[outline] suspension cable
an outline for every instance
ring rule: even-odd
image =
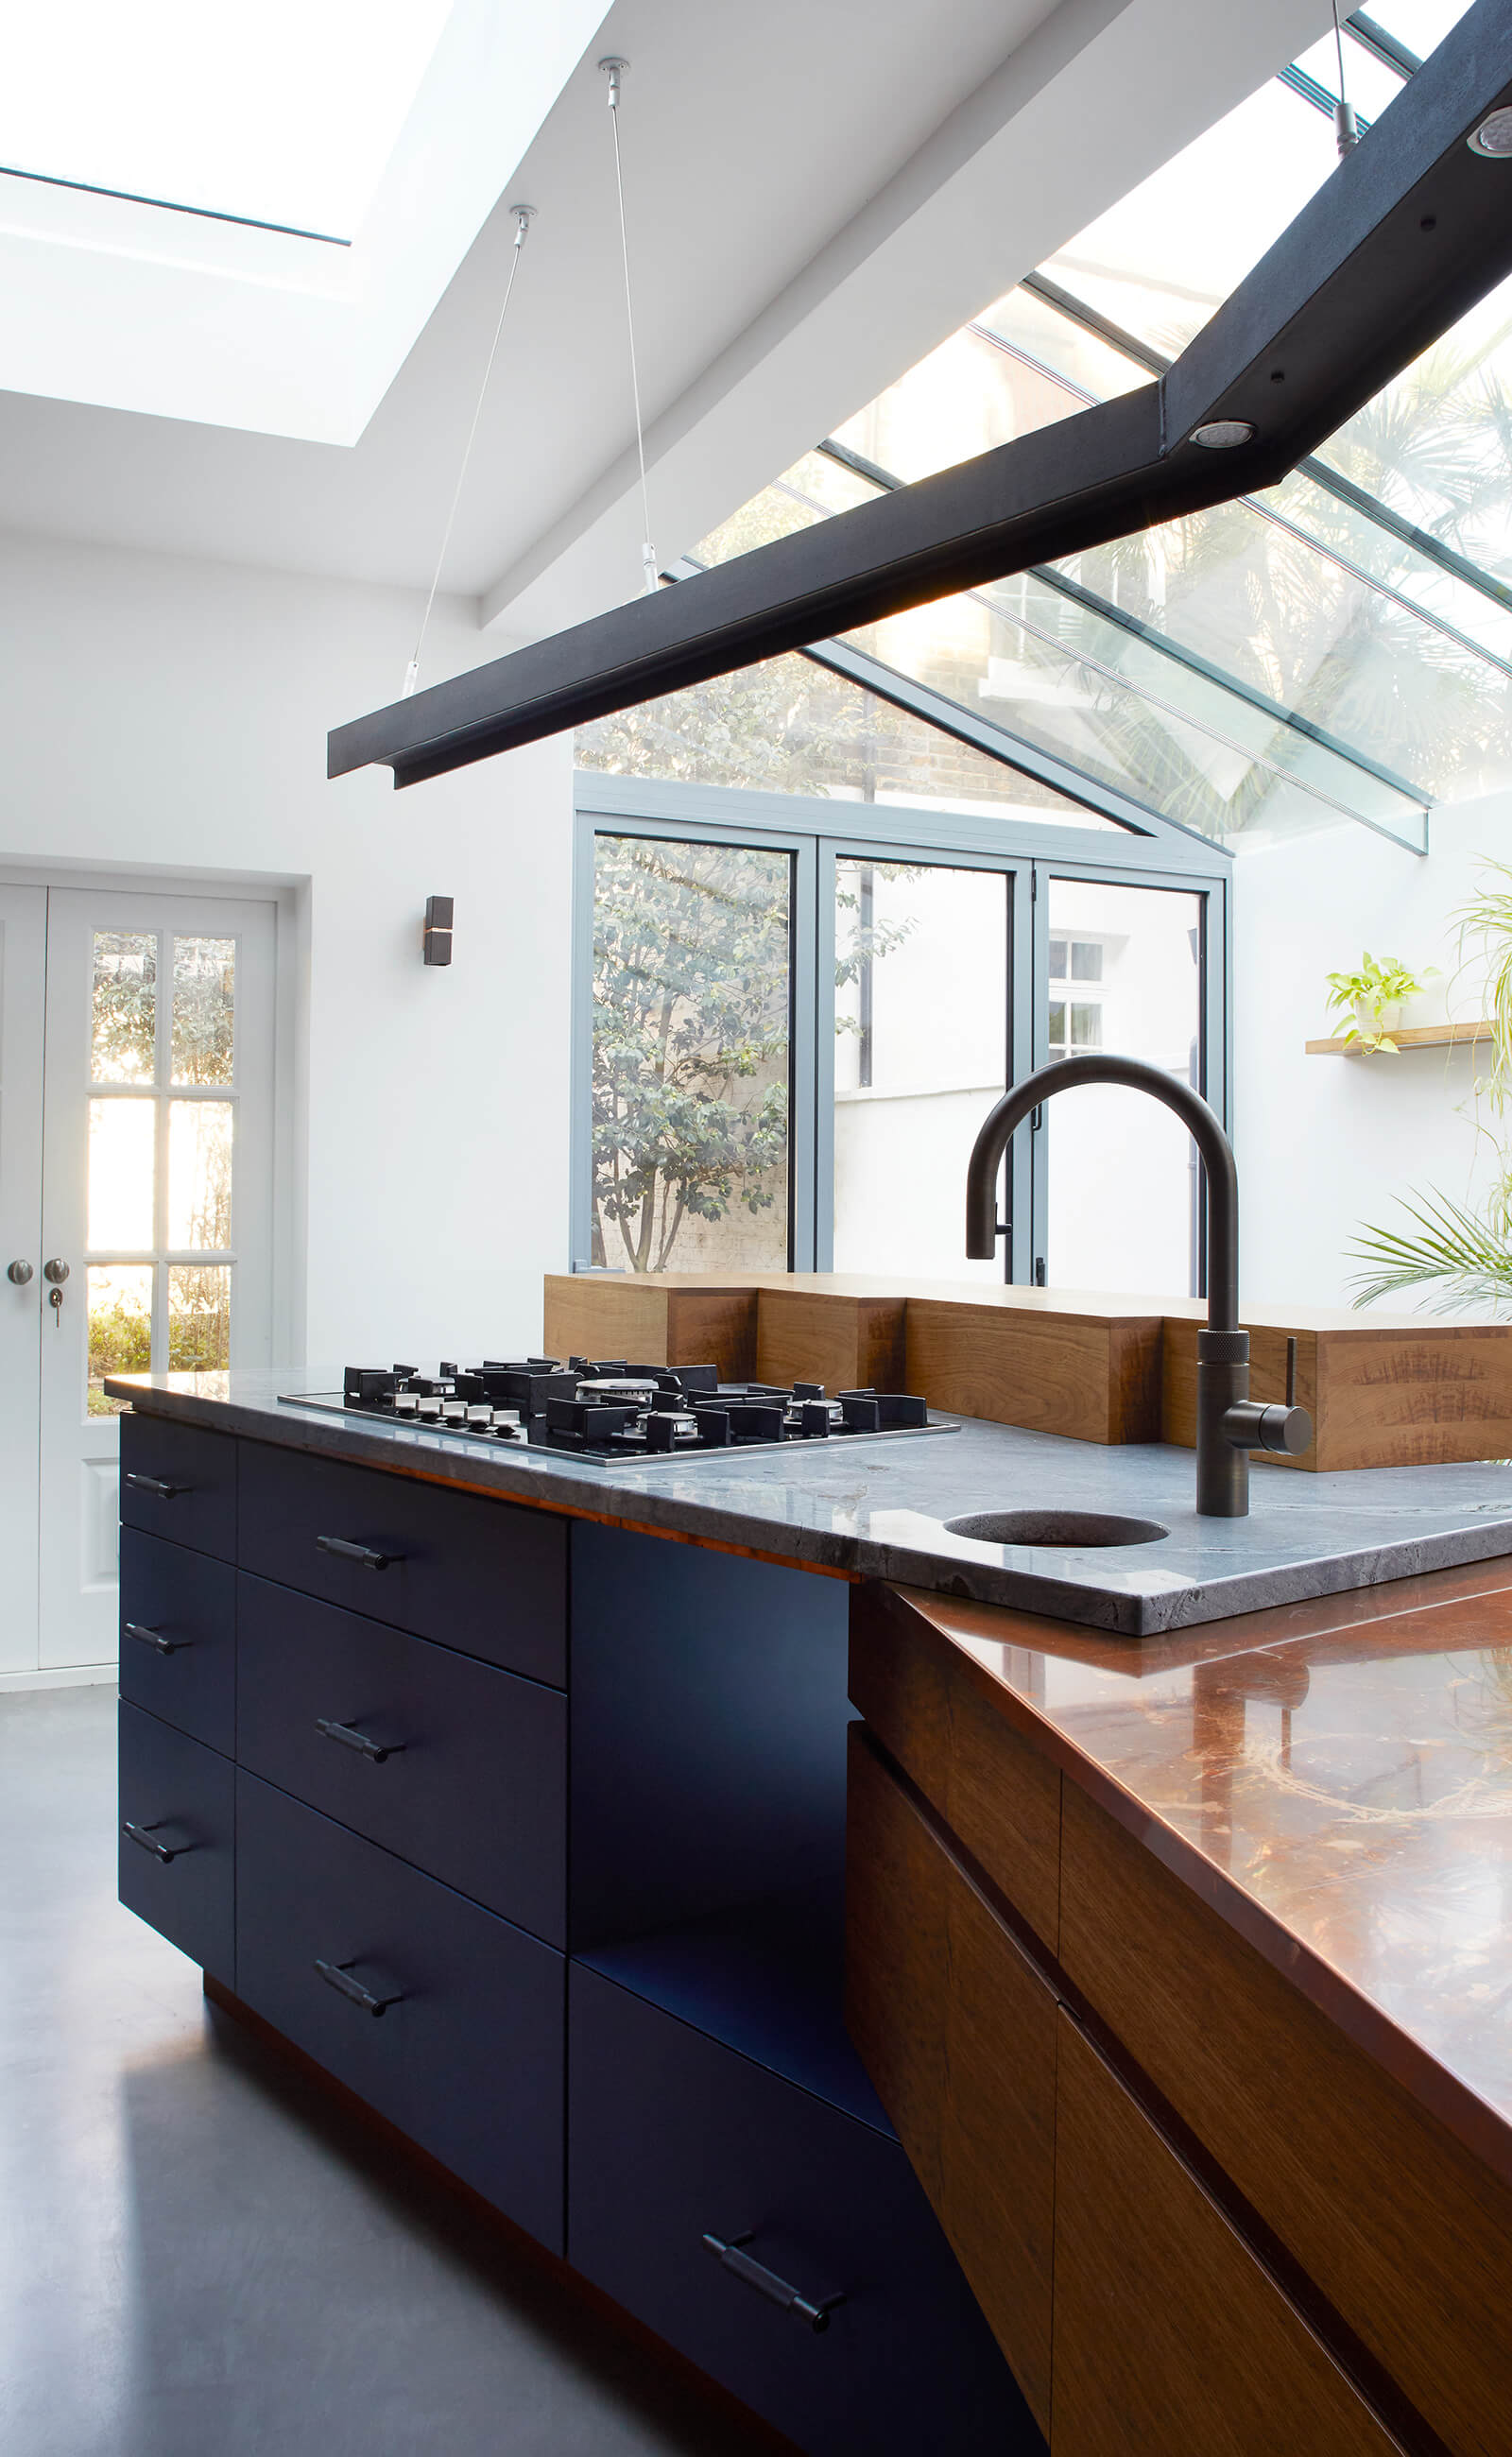
[[[618,113],[622,77],[630,63],[620,56],[607,56],[597,64],[609,80],[609,104],[612,133],[632,386],[635,425],[643,528],[642,560],[645,593],[655,594],[659,587],[657,561],[652,538],[636,345]]]
[[[537,209],[520,203],[508,209],[515,217],[516,228],[507,279],[464,449],[413,653],[405,671],[402,697],[408,698],[418,687],[421,655],[463,491],[487,390],[510,302],[523,247]]]
[[[1359,131],[1354,107],[1346,97],[1344,59],[1338,0],[1332,0],[1338,74],[1338,97],[1334,112],[1337,150],[1340,159],[1344,158],[1359,142]]]

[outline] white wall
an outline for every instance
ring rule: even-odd
[[[499,1354],[539,1344],[542,1271],[567,1266],[571,747],[559,738],[396,795],[385,770],[325,782],[325,729],[398,694],[419,615],[415,593],[284,577],[228,566],[10,537],[0,545],[5,769],[0,863],[207,877],[224,872],[300,883],[299,973],[307,1062],[298,1131],[307,1225],[307,1280],[285,1340],[318,1361],[481,1347]],[[471,606],[439,601],[426,649],[425,680],[478,662],[481,645]],[[455,960],[449,971],[422,966],[418,936],[427,893],[456,898]]]
[[[1463,1110],[1475,1073],[1469,1048],[1440,1048],[1362,1059],[1305,1056],[1304,1043],[1345,1028],[1326,1015],[1326,973],[1354,967],[1365,946],[1378,958],[1397,955],[1419,972],[1437,963],[1443,975],[1403,1017],[1404,1023],[1440,1021],[1448,995],[1460,1018],[1480,1012],[1479,982],[1470,976],[1456,985],[1456,910],[1476,888],[1481,856],[1512,862],[1512,795],[1502,794],[1432,814],[1432,852],[1419,859],[1353,824],[1240,857],[1235,864],[1235,1137],[1241,1174],[1242,1287],[1251,1305],[1350,1305],[1352,1263],[1346,1252],[1359,1223],[1389,1224],[1397,1217],[1393,1197],[1432,1187],[1463,1202],[1484,1178],[1472,1124]],[[1419,1311],[1427,1298],[1394,1300],[1393,1310]]]

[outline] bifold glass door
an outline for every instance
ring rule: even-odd
[[[1003,1280],[1005,1258],[969,1263],[963,1253],[964,1184],[970,1148],[983,1118],[1014,1076],[1015,1027],[1013,986],[1028,947],[1015,960],[1015,923],[1022,929],[1026,877],[1014,868],[974,867],[839,850],[832,853],[834,1014],[832,1119],[833,1269],[960,1280]]]
[[[1046,1277],[1059,1287],[1175,1296],[1191,1295],[1202,1284],[1198,1164],[1192,1141],[1172,1112],[1122,1087],[1095,1085],[1059,1096],[1041,1115]],[[1043,1001],[1045,1060],[1103,1050],[1138,1058],[1179,1082],[1206,1093],[1204,896],[1168,888],[1051,877],[1046,889],[1046,960]]]
[[[1222,1105],[1224,878],[1211,870],[1193,877],[911,842],[879,812],[876,835],[661,822],[639,815],[585,829],[579,905],[575,1208],[576,1267],[630,1273],[814,1270],[1172,1295],[1200,1292],[1205,1269],[1196,1155],[1173,1115],[1131,1091],[1097,1085],[1059,1097],[1015,1138],[999,1192],[1003,1240],[991,1263],[964,1258],[964,1185],[973,1139],[998,1095],[1049,1059],[1103,1049],[1137,1056]]]

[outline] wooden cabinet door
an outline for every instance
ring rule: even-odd
[[[1059,2015],[1054,2276],[1053,2457],[1152,2457],[1152,2452],[1199,2450],[1212,2457],[1388,2457],[1398,2447],[1209,2197],[1064,2011]]]
[[[852,1726],[848,1788],[846,2015],[851,2035],[960,2263],[1042,2429],[1049,2423],[1057,2009],[1055,1998],[859,1727]]]

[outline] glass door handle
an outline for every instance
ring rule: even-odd
[[[33,1267],[30,1262],[23,1259],[11,1260],[7,1269],[7,1278],[17,1287],[24,1287],[33,1278]]]
[[[45,1262],[43,1268],[44,1278],[54,1288],[60,1288],[70,1278],[70,1265],[65,1261],[55,1257]]]

